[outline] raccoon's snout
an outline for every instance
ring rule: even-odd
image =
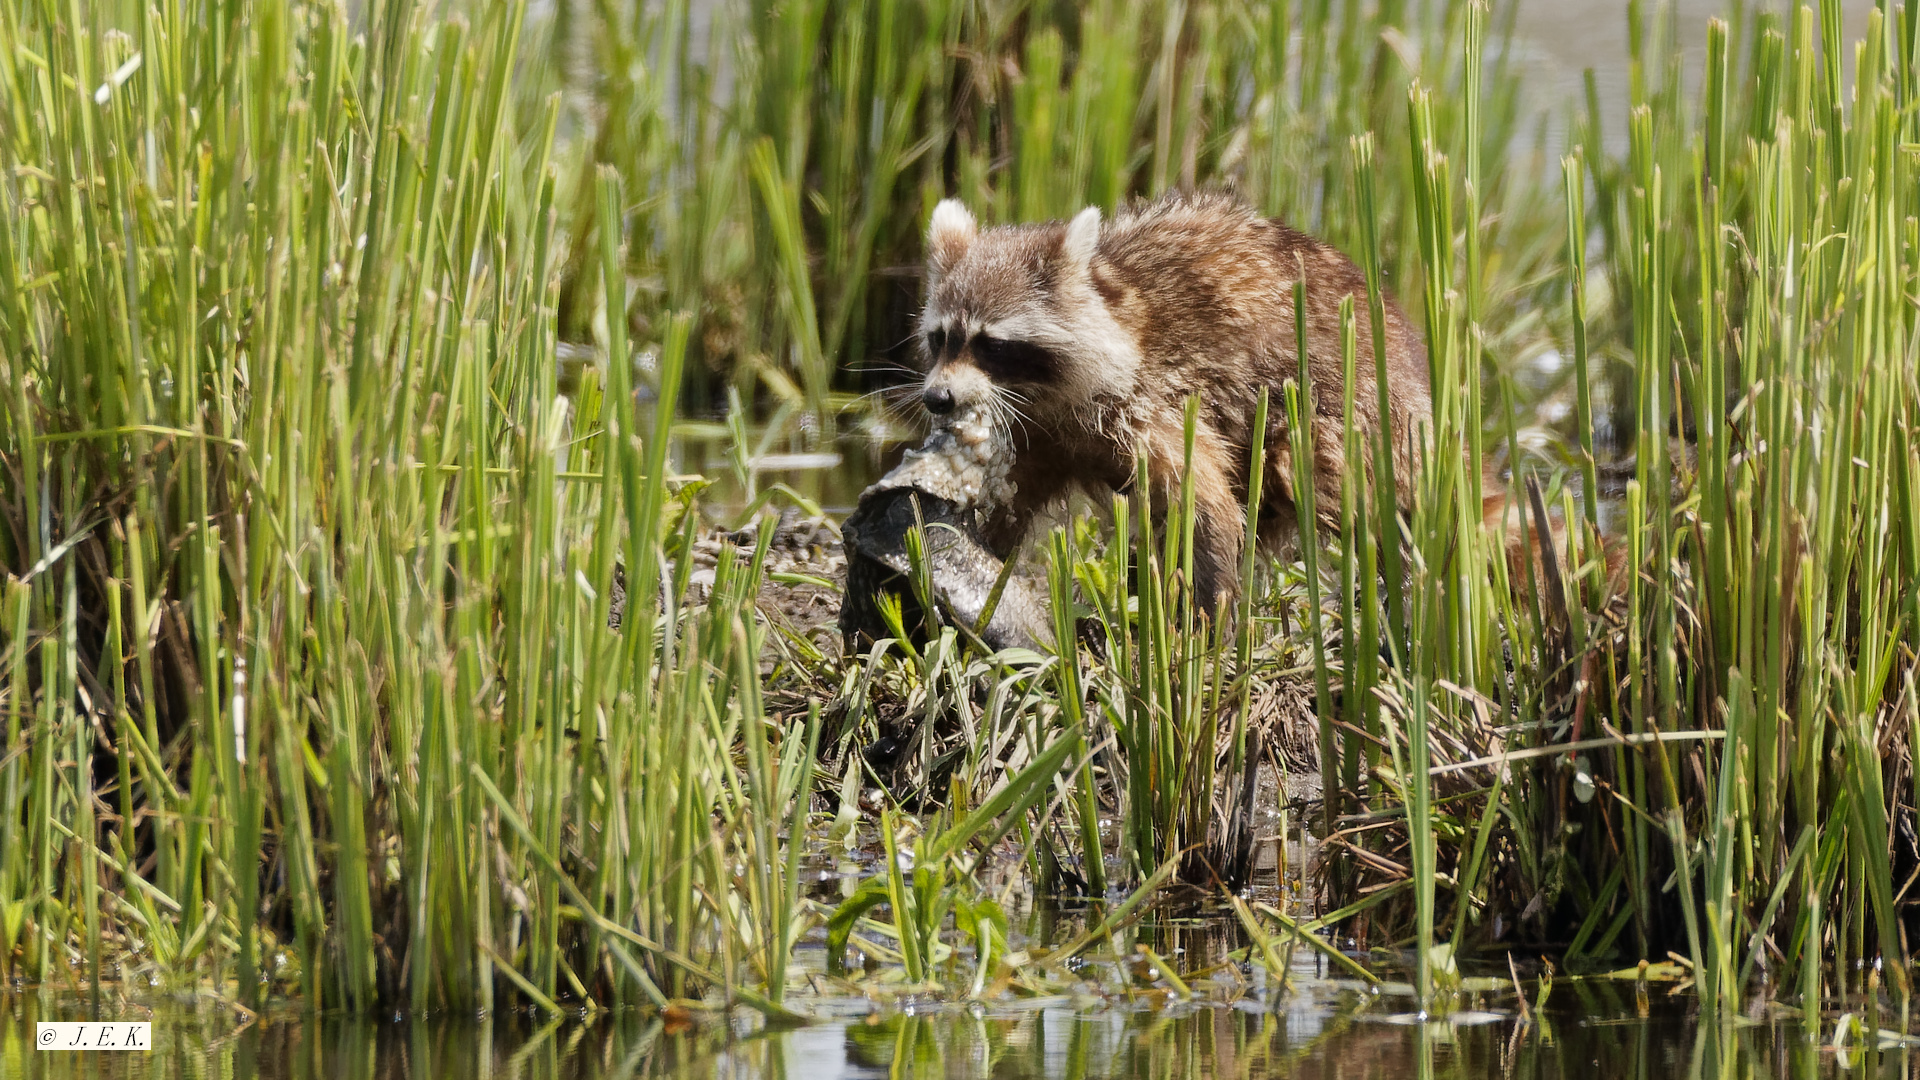
[[[995,387],[987,375],[968,363],[939,363],[926,376],[921,385],[921,401],[930,415],[942,418],[991,403],[995,393]]]

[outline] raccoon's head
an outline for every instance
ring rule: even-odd
[[[1027,419],[1045,424],[1067,417],[1088,417],[1102,397],[1129,397],[1139,363],[1138,342],[1116,322],[1093,279],[1102,225],[1100,210],[1091,206],[1066,223],[995,227],[982,231],[960,201],[949,198],[935,206],[928,232],[927,302],[918,327],[927,371],[921,400],[936,416],[977,405],[1016,410]]]

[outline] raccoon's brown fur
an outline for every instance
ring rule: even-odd
[[[1124,490],[1135,480],[1137,453],[1144,452],[1157,510],[1179,490],[1184,464],[1184,401],[1191,394],[1200,400],[1191,471],[1195,486],[1195,597],[1208,612],[1236,587],[1258,391],[1271,392],[1260,539],[1279,546],[1293,539],[1298,525],[1281,387],[1299,374],[1292,283],[1304,272],[1316,453],[1313,471],[1317,509],[1335,525],[1345,476],[1340,301],[1354,297],[1358,342],[1356,422],[1371,437],[1381,424],[1364,274],[1340,251],[1257,212],[1233,195],[1216,193],[1176,194],[1125,208],[1107,222],[1091,207],[1070,221],[981,229],[957,200],[943,201],[931,215],[926,302],[919,329],[927,368],[921,398],[934,413],[987,400],[1013,432],[1015,497],[990,521],[990,541],[1003,557],[1020,541],[1036,514],[1074,488]],[[1395,301],[1384,303],[1390,428],[1397,476],[1410,476],[1419,423],[1431,413],[1428,365],[1423,343]],[[1403,506],[1412,484],[1398,484]]]

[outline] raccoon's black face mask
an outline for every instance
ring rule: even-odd
[[[1001,383],[1042,383],[1050,381],[1057,371],[1058,357],[1045,347],[1035,343],[977,333],[965,338],[943,327],[937,327],[926,335],[925,346],[930,363],[935,366],[945,363],[970,363],[990,378]]]
[[[1051,381],[1057,369],[1057,356],[1046,348],[1033,342],[977,335],[968,343],[968,352],[976,364],[990,377],[998,381],[1013,383],[1043,383]]]
[[[946,415],[960,405],[973,405],[1016,387],[1029,388],[1049,382],[1054,375],[1057,358],[1045,348],[1032,343],[980,333],[965,336],[960,332],[940,325],[929,332],[923,342],[928,360],[928,373],[922,388],[922,402],[933,415]]]

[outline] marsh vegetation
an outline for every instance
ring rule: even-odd
[[[1116,939],[1170,881],[1213,891],[1254,880],[1264,837],[1314,836],[1314,867],[1283,842],[1255,891],[1217,893],[1245,939],[1230,963],[1254,1000],[1279,1000],[1295,952],[1373,979],[1353,954],[1397,952],[1421,1006],[1442,1010],[1474,961],[1548,957],[1565,972],[1676,964],[1712,1016],[1765,997],[1828,1037],[1836,994],[1907,1020],[1920,701],[1920,387],[1914,313],[1920,290],[1920,11],[1882,4],[1850,43],[1836,2],[1714,21],[1701,70],[1683,73],[1668,20],[1633,2],[1626,152],[1611,153],[1596,95],[1566,105],[1526,100],[1512,66],[1510,8],[1460,0],[1095,3],[821,0],[540,6],[19,0],[0,15],[0,725],[0,974],[32,984],[188,986],[252,1008],[277,997],[346,1013],[604,1009],[799,1020],[820,996],[994,1001],[1088,985],[1193,993],[1148,935]],[[847,655],[762,608],[768,584],[821,587],[805,566],[769,570],[780,507],[818,514],[817,494],[774,481],[768,456],[911,439],[911,413],[894,410],[928,210],[956,193],[986,221],[1029,220],[1215,182],[1339,246],[1400,298],[1428,339],[1436,399],[1410,516],[1356,484],[1296,564],[1248,556],[1238,608],[1216,623],[1184,602],[1192,542],[1178,509],[1159,530],[1136,501],[1081,508],[1024,556],[1049,587],[1060,653],[981,651],[955,626]],[[1491,497],[1529,534],[1548,524],[1559,559],[1513,559],[1482,513]],[[1009,914],[1055,896],[1092,898],[1056,937],[1011,934]],[[1325,798],[1287,804],[1260,763],[1313,773]],[[833,850],[859,869],[823,891],[815,863]],[[1144,964],[1080,966],[1124,939]],[[692,444],[725,446],[720,468],[685,459]],[[1383,454],[1352,434],[1347,461]]]

